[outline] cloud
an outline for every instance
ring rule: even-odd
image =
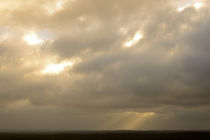
[[[51,1],[35,0],[28,2],[21,0],[17,1],[5,0],[0,8],[1,13],[0,28],[0,123],[4,125],[0,129],[51,129],[55,130],[102,129],[208,129],[209,120],[202,115],[209,116],[209,79],[209,28],[208,1],[203,1],[203,7],[196,9],[190,6],[179,13],[177,4],[172,1],[162,0],[158,1],[152,0],[108,0],[104,1],[92,0],[71,0],[63,1],[55,0]],[[75,62],[71,68],[65,67],[55,75],[42,74],[42,70],[51,64],[61,64],[70,60]],[[32,46],[23,40],[23,36],[32,31],[42,42]],[[124,46],[126,41],[131,40],[139,31],[143,37],[128,48]]]

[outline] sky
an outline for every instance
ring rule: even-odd
[[[210,0],[0,0],[0,130],[90,130],[205,130],[210,129],[210,25]]]

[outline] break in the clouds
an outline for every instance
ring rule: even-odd
[[[210,129],[210,31],[210,9],[208,0],[157,0],[30,0],[1,0],[0,6],[0,130],[78,130],[137,129],[141,130],[152,129]]]

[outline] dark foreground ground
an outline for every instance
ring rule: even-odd
[[[210,131],[77,131],[73,132],[34,132],[36,133],[29,132],[25,133],[19,132],[0,132],[0,140],[210,140]]]

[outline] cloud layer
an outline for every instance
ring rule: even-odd
[[[84,0],[33,0],[29,1],[21,0],[5,0],[0,2],[0,119],[0,129],[58,130],[103,129],[206,129],[210,129],[210,79],[210,43],[209,39],[210,33],[210,21],[208,0],[202,0],[202,7],[198,8],[193,6],[197,1],[187,1],[157,0]],[[44,69],[51,65],[54,69],[60,69],[58,73],[41,73]],[[136,40],[126,48],[126,42],[132,41],[132,39]],[[186,8],[181,11],[177,9],[188,4]],[[32,34],[28,41],[23,37]],[[142,38],[135,38],[135,34],[140,34]],[[58,64],[66,64],[72,62],[71,66]],[[32,43],[29,42],[38,40],[38,42]]]

